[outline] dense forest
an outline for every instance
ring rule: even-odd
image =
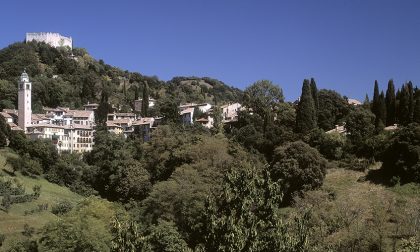
[[[42,43],[16,43],[0,51],[0,108],[16,108],[17,78],[25,67],[33,83],[33,110],[47,106],[68,106],[79,109],[86,102],[99,102],[116,105],[121,111],[129,111],[133,100],[139,97],[147,81],[151,95],[159,104],[152,114],[165,115],[169,106],[176,106],[183,102],[208,102],[215,104],[240,101],[245,109],[240,111],[236,123],[218,124],[210,130],[198,125],[185,126],[176,120],[168,121],[154,130],[148,143],[136,136],[125,138],[97,128],[93,151],[84,155],[65,153],[59,155],[50,141],[29,140],[21,133],[13,131],[0,119],[0,157],[4,157],[5,163],[0,175],[1,213],[13,213],[22,202],[37,201],[45,192],[43,187],[33,187],[33,193],[26,192],[17,178],[23,176],[68,188],[82,199],[75,202],[61,201],[50,208],[40,206],[41,213],[28,213],[41,218],[44,210],[56,216],[41,226],[22,225],[20,234],[0,233],[0,245],[6,251],[420,251],[420,91],[409,81],[397,89],[391,79],[385,92],[380,92],[378,82],[374,83],[372,101],[368,98],[360,105],[350,105],[346,97],[332,90],[318,89],[315,79],[304,79],[299,102],[286,102],[281,87],[268,80],[257,81],[242,91],[210,78],[178,77],[166,82],[136,73],[130,73],[95,60],[83,49],[77,48],[72,51],[52,48]],[[344,132],[334,131],[337,125],[343,125]]]

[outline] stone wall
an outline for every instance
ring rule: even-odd
[[[29,42],[34,40],[40,42],[44,42],[54,47],[63,47],[68,46],[71,50],[72,48],[72,38],[70,37],[61,36],[59,33],[44,32],[40,32],[38,33],[26,33],[26,42]]]

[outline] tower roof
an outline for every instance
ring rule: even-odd
[[[20,80],[23,81],[29,81],[29,77],[27,73],[26,74],[26,70],[25,69],[21,75]]]

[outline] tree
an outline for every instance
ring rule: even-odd
[[[319,104],[318,99],[318,91],[315,80],[313,79],[315,78],[311,78],[310,83],[311,91],[315,107],[316,112],[318,113]]]
[[[289,143],[275,149],[273,160],[270,167],[272,177],[274,181],[282,181],[285,185],[284,191],[285,197],[284,199],[287,203],[291,201],[293,197],[300,194],[305,191],[318,188],[322,185],[326,172],[326,168],[327,162],[319,153],[316,149],[301,141]]]
[[[378,130],[382,130],[385,126],[386,118],[387,114],[386,113],[386,104],[384,94],[382,91],[379,97],[378,112],[376,119],[375,125]]]
[[[388,81],[388,87],[386,93],[386,99],[385,97],[386,103],[386,113],[387,115],[386,126],[394,125],[396,122],[396,100],[394,83],[392,79]]]
[[[399,97],[398,108],[398,120],[399,124],[404,125],[405,125],[409,124],[410,120],[410,110],[409,105],[410,107],[410,101],[409,88],[405,85],[403,85],[400,91]]]
[[[409,118],[409,123],[413,122],[413,118],[414,100],[414,92],[413,85],[411,81],[410,81],[405,85],[407,86],[408,98],[408,102]]]
[[[245,89],[244,94],[244,100],[243,102],[245,107],[252,110],[252,112],[258,114],[263,119],[264,125],[264,131],[268,124],[273,122],[274,118],[273,114],[278,104],[283,102],[284,100],[282,89],[270,81],[266,80],[262,80],[256,82],[250,86]]]
[[[374,88],[374,92],[373,97],[371,110],[372,112],[376,117],[377,118],[379,117],[380,103],[380,97],[378,83],[376,79],[375,81]]]
[[[374,132],[375,127],[374,126],[375,118],[374,114],[369,111],[362,108],[357,108],[350,112],[345,122],[345,129],[348,134],[347,136],[352,143],[356,145],[363,143],[365,139],[372,135]]]
[[[325,130],[329,130],[335,128],[335,125],[341,124],[350,111],[350,107],[346,100],[338,93],[332,90],[321,89],[318,94],[319,103],[318,116],[318,125],[321,129]]]
[[[307,245],[308,231],[304,225],[295,232],[288,228],[287,224],[284,224],[278,214],[278,207],[282,199],[282,195],[280,185],[270,179],[270,175],[266,169],[260,171],[255,168],[245,164],[241,164],[236,168],[229,172],[224,178],[221,192],[210,197],[206,204],[205,216],[207,225],[205,232],[206,234],[204,246],[207,251],[304,251]]]
[[[143,117],[147,117],[148,113],[149,103],[149,87],[147,81],[144,81],[143,89],[142,102],[142,115]]]
[[[159,221],[157,225],[153,225],[150,229],[150,235],[146,236],[144,242],[142,246],[142,251],[146,251],[150,252],[157,251],[166,252],[191,251],[188,246],[186,242],[183,240],[176,227],[173,223],[165,221]]]
[[[296,132],[301,133],[305,133],[315,128],[316,126],[316,111],[312,93],[310,85],[309,80],[305,79],[303,83],[302,89],[302,93],[297,107],[296,120]]]
[[[41,251],[110,251],[112,236],[110,228],[111,222],[113,218],[120,210],[117,206],[112,203],[91,197],[80,202],[72,211],[57,220],[47,223],[41,231],[40,243]]]
[[[415,95],[415,101],[413,113],[413,122],[418,123],[420,123],[420,90],[416,90]]]
[[[386,177],[390,180],[393,178],[398,178],[401,183],[415,182],[420,184],[420,151],[419,147],[420,141],[420,126],[416,124],[410,124],[410,125],[401,129],[394,134],[382,157],[383,164],[381,169]]]

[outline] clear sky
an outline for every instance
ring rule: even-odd
[[[346,96],[362,99],[367,92],[371,98],[374,80],[378,80],[383,89],[391,77],[398,86],[410,79],[416,85],[420,85],[420,0],[293,0],[287,1],[269,0],[123,0],[113,1],[101,0],[41,1],[5,0],[0,3],[0,48],[17,41],[23,41],[26,32],[50,31],[73,37],[75,46],[85,48],[97,59],[102,59],[109,64],[147,75],[155,75],[164,80],[168,80],[175,76],[206,76],[215,78],[242,89],[259,79],[268,79],[281,86],[287,100],[294,100],[299,96],[303,78],[315,77],[319,88],[334,89]]]

